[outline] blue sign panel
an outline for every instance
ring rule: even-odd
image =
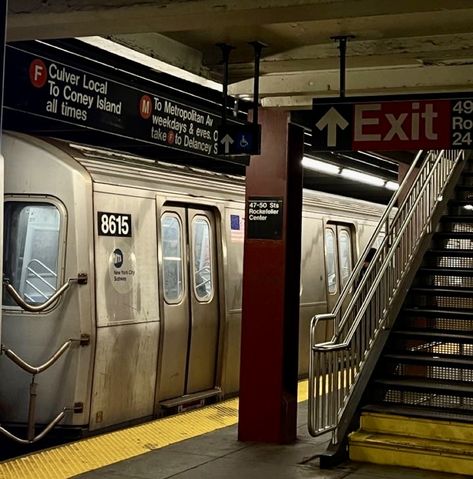
[[[256,155],[260,154],[261,140],[261,129],[260,125],[249,124],[239,125],[227,125],[219,127],[218,146],[218,154],[226,156],[239,155]]]

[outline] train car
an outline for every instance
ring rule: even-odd
[[[90,432],[151,418],[167,410],[175,410],[238,393],[244,226],[244,181],[240,178],[178,166],[115,151],[7,132],[3,139],[5,162],[5,225],[4,252],[3,343],[0,359],[0,423],[3,428],[28,425],[27,441],[37,440],[34,424],[38,432],[56,425]],[[333,306],[358,254],[370,237],[384,208],[380,205],[312,191],[304,191],[300,317],[300,376],[308,371],[309,320],[314,314],[326,312]],[[329,323],[316,332],[322,341],[332,335]]]

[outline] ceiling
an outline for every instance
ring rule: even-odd
[[[144,58],[151,68],[159,69],[162,62],[189,73],[194,81],[202,82],[201,78],[207,79],[206,85],[220,90],[223,72],[221,52],[216,43],[226,43],[235,47],[230,56],[229,75],[229,94],[249,100],[253,93],[254,52],[248,42],[259,41],[266,44],[261,57],[260,100],[262,105],[300,111],[302,118],[311,107],[313,99],[339,95],[339,50],[332,36],[353,35],[347,44],[346,96],[431,92],[469,91],[473,84],[473,0],[463,0],[174,0],[9,0],[7,34],[7,41],[80,37],[94,37],[86,40],[110,52],[131,52]],[[409,161],[413,153],[385,154],[385,162],[354,153],[348,156],[331,155],[328,160],[350,165],[374,173],[384,170],[385,178],[392,179],[397,175],[397,162],[389,163],[390,159]],[[308,178],[314,187],[330,190],[339,179],[309,174]],[[354,196],[368,192],[367,187],[353,185]]]
[[[339,86],[339,64],[337,44],[330,37],[337,35],[353,35],[347,46],[347,95],[378,94],[436,91],[468,91],[473,83],[473,2],[469,0],[292,0],[157,0],[9,0],[8,41],[91,36],[103,36],[150,56],[204,77],[218,81],[222,78],[221,52],[214,44],[225,42],[235,47],[230,56],[230,94],[251,97],[253,89],[253,48],[247,43],[257,40],[267,44],[262,56],[260,89],[263,107],[308,108],[314,97],[337,95]]]

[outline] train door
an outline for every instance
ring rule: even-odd
[[[325,254],[327,297],[328,310],[332,311],[338,299],[339,295],[346,283],[350,275],[353,268],[353,264],[352,231],[350,225],[334,223],[326,223],[325,230]]]
[[[158,390],[158,401],[166,407],[166,400],[199,393],[211,395],[215,387],[215,379],[218,343],[219,313],[216,236],[214,215],[208,210],[185,207],[166,206],[162,211],[160,221],[160,236],[162,257],[163,319],[163,333],[160,382]]]

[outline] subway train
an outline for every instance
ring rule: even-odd
[[[5,160],[3,331],[0,361],[0,431],[7,435],[13,430],[26,442],[37,441],[54,427],[71,428],[87,433],[143,420],[234,395],[238,393],[244,229],[244,179],[162,162],[120,152],[7,131],[2,141]],[[384,206],[314,191],[304,191],[300,302],[300,350],[299,373],[302,378],[308,371],[310,317],[332,308],[357,256],[373,233]],[[331,336],[331,324],[325,323],[316,333],[321,341]]]

